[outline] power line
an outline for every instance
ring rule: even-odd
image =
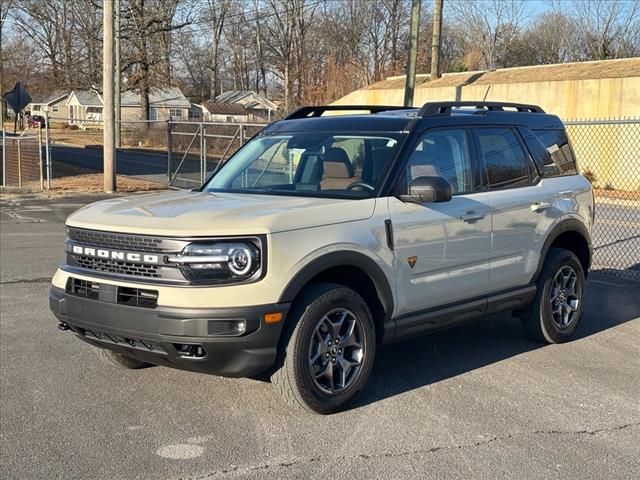
[[[227,27],[232,27],[254,22],[279,15],[290,13],[298,9],[292,8],[288,9],[284,9],[275,11],[270,11],[261,15],[257,15],[252,18],[246,18],[241,21],[229,23],[225,21],[224,26]],[[200,20],[192,22],[187,26],[202,25],[197,31],[198,32],[214,31],[214,27],[210,25],[211,19],[207,20]],[[304,5],[300,8],[303,12],[308,9],[319,5],[326,2],[323,0],[317,0],[317,1]],[[245,16],[247,12],[240,12],[225,16],[225,18],[229,18]],[[257,9],[252,12],[257,13],[261,11]]]

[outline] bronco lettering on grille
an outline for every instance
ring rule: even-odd
[[[161,264],[159,255],[138,253],[118,251],[91,247],[86,247],[78,245],[72,245],[72,253],[92,257],[123,261],[150,264]]]

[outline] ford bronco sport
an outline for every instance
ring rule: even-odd
[[[590,183],[577,173],[574,155],[561,121],[538,106],[487,102],[426,103],[421,109],[377,106],[305,107],[268,126],[236,152],[200,189],[111,199],[88,205],[67,218],[66,256],[51,282],[50,305],[61,327],[96,347],[105,359],[128,368],[161,365],[231,377],[269,377],[287,404],[323,414],[336,411],[357,394],[369,379],[377,346],[505,311],[521,319],[525,332],[536,341],[556,343],[568,340],[579,325],[584,305],[586,276],[590,265],[594,203]]]

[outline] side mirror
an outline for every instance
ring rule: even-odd
[[[452,197],[452,192],[450,184],[443,177],[429,176],[422,176],[413,180],[409,188],[408,195],[401,195],[400,198],[402,201],[416,203],[420,204],[429,202],[433,203],[450,201]]]

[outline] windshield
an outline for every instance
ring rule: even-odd
[[[256,137],[229,159],[205,186],[203,190],[211,192],[239,192],[268,194],[297,195],[348,198],[365,198],[373,196],[379,189],[384,175],[400,145],[403,134],[399,133],[352,134],[325,132],[295,133]]]

